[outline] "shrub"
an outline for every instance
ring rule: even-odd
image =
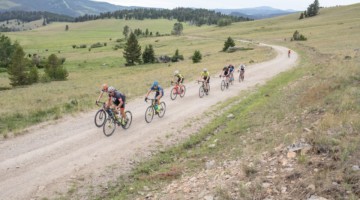
[[[301,34],[296,30],[294,33],[292,38],[291,41],[295,40],[296,41],[305,41],[308,39],[303,35]]]
[[[87,48],[87,45],[86,44],[82,44],[78,47],[81,48]]]
[[[91,45],[91,48],[97,48],[104,47],[102,46],[104,45],[99,42],[96,43]]]
[[[234,47],[235,45],[235,44],[234,40],[230,37],[228,37],[228,38],[225,42],[224,44],[223,51],[225,51],[230,47]]]
[[[59,59],[55,54],[51,54],[48,59],[48,61],[46,65],[45,72],[52,80],[64,80],[67,78],[68,74],[67,70],[62,66],[62,59]]]
[[[202,56],[199,50],[196,50],[193,55],[192,57],[193,63],[199,63],[201,61],[202,57]]]
[[[30,68],[30,69],[28,77],[29,84],[36,83],[39,81],[39,75],[37,67],[33,66],[31,67]]]

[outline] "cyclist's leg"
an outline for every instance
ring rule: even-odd
[[[121,115],[123,119],[126,119],[125,108],[126,97],[124,96],[122,100],[123,102],[120,108]]]

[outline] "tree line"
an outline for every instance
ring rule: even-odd
[[[39,11],[8,11],[4,12],[0,12],[0,21],[6,21],[10,20],[15,19],[19,20],[23,22],[29,22],[45,18],[47,22],[47,23],[56,22],[70,22],[74,21],[74,18],[69,16],[56,14],[55,13]]]
[[[171,9],[173,10],[167,9],[143,8],[136,8],[138,9],[124,10],[118,10],[118,11],[102,13],[98,15],[85,15],[75,18],[75,22],[81,22],[100,19],[107,19],[112,18],[129,20],[134,19],[138,20],[151,19],[176,19],[180,22],[189,22],[197,26],[218,24],[220,20],[224,21],[224,19],[233,22],[248,21],[251,19],[242,17],[226,15],[221,13],[205,9],[179,8]]]
[[[308,6],[307,10],[301,13],[299,19],[303,19],[308,17],[312,17],[318,15],[320,7],[319,2],[318,0],[315,0],[313,3]]]

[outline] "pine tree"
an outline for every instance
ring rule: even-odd
[[[138,43],[138,41],[134,33],[130,33],[130,35],[125,45],[123,55],[127,62],[126,65],[129,66],[135,65],[135,63],[141,63],[141,57],[140,59],[141,53],[141,47]]]
[[[183,26],[182,23],[175,23],[173,27],[173,29],[172,34],[175,35],[181,35],[183,30]]]
[[[304,13],[301,13],[299,19],[303,19],[304,17]]]
[[[202,56],[199,50],[196,50],[193,55],[192,57],[193,63],[199,63],[201,61],[202,57]]]
[[[125,37],[126,39],[128,37],[130,29],[128,25],[125,25],[123,29],[123,34]]]
[[[146,46],[144,51],[142,55],[143,61],[145,63],[155,63],[155,54],[153,48],[153,46],[151,45],[148,46],[150,47]]]
[[[28,67],[28,63],[25,57],[25,54],[22,48],[19,44],[15,43],[15,50],[13,54],[11,59],[12,61],[8,68],[8,72],[11,86],[16,86],[25,85],[29,84],[28,75],[29,68]]]
[[[11,60],[11,57],[15,49],[15,47],[11,42],[10,38],[0,33],[0,67],[8,68],[9,65]]]
[[[230,37],[227,37],[229,38],[225,41],[223,51],[225,51],[230,47],[234,47],[235,45],[235,44],[234,40]]]

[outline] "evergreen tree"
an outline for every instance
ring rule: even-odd
[[[303,19],[304,17],[304,13],[301,13],[299,19]]]
[[[28,63],[25,57],[25,54],[22,48],[19,44],[15,43],[15,49],[13,53],[11,58],[12,62],[10,64],[8,68],[8,72],[11,86],[16,86],[25,85],[29,84],[28,75],[29,67],[28,69],[29,61]]]
[[[15,48],[15,47],[11,42],[10,38],[0,33],[0,67],[7,68],[8,68],[9,65],[11,60],[12,53],[14,52]]]
[[[125,45],[123,55],[127,62],[126,65],[131,66],[135,64],[136,63],[141,63],[141,57],[140,59],[141,53],[141,47],[138,43],[138,41],[134,33],[130,33],[130,35]]]
[[[172,62],[178,62],[180,60],[184,60],[184,59],[183,55],[179,55],[179,51],[180,50],[176,49],[175,53],[171,59]]]
[[[128,37],[130,29],[128,25],[125,25],[123,29],[123,34],[125,37],[126,39]]]
[[[314,3],[310,4],[307,9],[307,13],[308,17],[316,16],[318,14],[319,8],[319,1],[317,0],[315,0]]]
[[[234,47],[235,45],[235,44],[234,40],[230,37],[227,37],[229,38],[225,41],[223,51],[225,51],[230,47]]]
[[[175,35],[181,35],[183,30],[183,26],[182,23],[181,23],[178,22],[174,24],[172,34]]]
[[[150,47],[146,46],[144,51],[142,55],[143,61],[145,63],[155,63],[155,54],[153,48],[153,46],[151,45],[148,46]]]
[[[193,63],[199,63],[201,61],[202,57],[202,56],[199,50],[196,50],[193,55],[192,57]]]
[[[65,31],[68,31],[69,30],[69,26],[67,24],[65,27]]]

